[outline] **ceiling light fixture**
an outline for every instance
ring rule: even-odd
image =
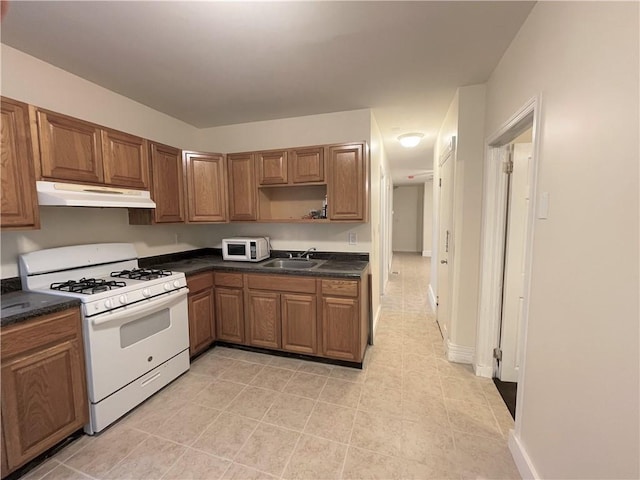
[[[416,147],[424,136],[424,134],[420,133],[408,133],[399,136],[398,139],[403,147],[408,148]]]

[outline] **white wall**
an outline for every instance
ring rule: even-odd
[[[423,190],[423,222],[422,245],[422,256],[432,256],[433,215],[433,180],[429,180],[424,183]]]
[[[479,281],[482,194],[484,147],[484,119],[485,85],[476,85],[458,88],[437,137],[434,160],[434,184],[439,182],[439,159],[442,152],[446,150],[452,137],[456,136],[456,149],[454,157],[454,179],[452,245],[453,258],[449,262],[451,268],[450,275],[451,294],[450,323],[449,338],[444,341],[467,352],[463,357],[457,357],[456,361],[472,362],[471,355],[475,348]],[[436,296],[439,288],[437,281],[438,265],[439,194],[440,189],[436,187],[434,191],[434,216],[433,249],[431,267],[431,288]]]
[[[423,199],[424,189],[423,185],[407,185],[394,187],[393,192],[393,203],[394,207],[393,218],[393,231],[392,246],[394,252],[422,252],[423,214]]]
[[[548,220],[535,220],[530,300],[520,404],[515,436],[530,461],[529,466],[542,478],[639,478],[639,289],[639,81],[639,3],[538,2],[488,82],[486,132],[490,136],[533,96],[541,95],[542,103],[539,134],[539,167],[537,193],[548,192],[550,200]]]

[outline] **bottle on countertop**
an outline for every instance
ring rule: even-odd
[[[325,194],[325,197],[323,201],[322,210],[322,218],[327,218],[327,197]]]

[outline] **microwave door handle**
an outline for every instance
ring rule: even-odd
[[[98,315],[91,319],[92,326],[96,326],[111,322],[117,322],[127,317],[127,323],[152,312],[158,311],[171,304],[176,303],[184,297],[187,296],[188,290],[186,287],[178,291],[174,291],[164,295],[167,297],[160,300],[156,297],[150,300],[144,300],[131,306],[121,308],[105,313]]]

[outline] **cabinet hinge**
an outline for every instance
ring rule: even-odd
[[[502,351],[499,347],[495,347],[493,351],[493,358],[494,358],[499,361],[503,360],[502,359]]]
[[[443,186],[442,185],[442,180],[443,179],[439,178],[439,187]]]

